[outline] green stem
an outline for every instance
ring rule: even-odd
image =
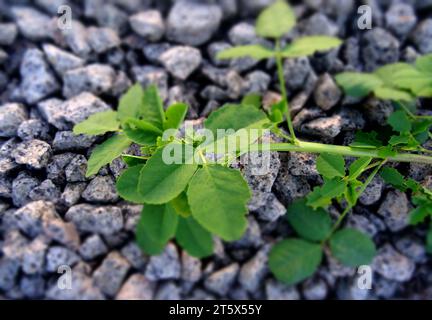
[[[286,114],[286,119],[292,142],[296,144],[297,141],[292,122],[290,110],[286,88],[286,85],[284,76],[283,65],[282,61],[283,59],[281,52],[280,38],[275,41],[275,56],[278,76],[283,103],[285,104]]]
[[[295,152],[318,153],[318,154],[325,153],[336,154],[344,156],[358,157],[369,157],[379,159],[385,159],[391,162],[411,162],[427,164],[432,164],[432,157],[428,156],[408,153],[401,153],[394,156],[384,157],[380,156],[378,150],[374,149],[370,149],[352,148],[347,146],[331,145],[318,143],[308,142],[297,140],[297,144],[283,143],[261,144],[255,144],[248,146],[250,147],[249,152],[264,150],[284,152]]]

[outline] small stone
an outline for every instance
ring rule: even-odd
[[[71,50],[77,55],[82,58],[86,59],[89,55],[91,51],[91,48],[88,40],[88,36],[87,31],[84,25],[80,21],[73,20],[72,23],[71,28],[66,28],[62,30],[62,34],[66,43]]]
[[[225,42],[214,42],[208,45],[207,51],[213,65],[218,66],[227,66],[230,64],[229,60],[223,60],[216,58],[219,53],[232,47],[229,43]]]
[[[79,249],[79,254],[86,260],[92,260],[107,253],[108,249],[107,247],[99,235],[95,234],[90,236],[81,244],[81,245]]]
[[[364,205],[371,205],[377,202],[378,202],[381,197],[384,186],[384,181],[378,176],[376,176],[366,188],[359,198],[359,202]]]
[[[385,15],[385,17],[387,28],[397,36],[399,37],[403,37],[409,34],[417,22],[417,18],[414,10],[412,6],[407,4],[401,3],[395,3],[389,8]]]
[[[151,281],[172,279],[176,279],[180,278],[181,271],[181,267],[178,254],[177,249],[173,243],[169,243],[166,247],[163,253],[159,255],[151,257],[147,266],[145,274],[146,278]]]
[[[307,80],[309,76],[312,71],[312,68],[307,58],[299,58],[295,59],[286,59],[283,66],[285,79],[287,88],[293,91],[301,89]]]
[[[142,37],[151,41],[159,41],[163,36],[165,32],[165,27],[163,19],[159,11],[155,10],[148,10],[146,11],[142,11],[130,17],[129,20],[130,25],[133,31]]]
[[[88,150],[93,144],[96,141],[97,137],[95,136],[81,134],[76,136],[72,131],[57,131],[52,144],[54,151],[67,151],[84,150]]]
[[[251,293],[255,293],[258,289],[268,272],[267,262],[268,260],[268,253],[270,248],[271,247],[267,246],[262,249],[251,259],[244,264],[242,266],[239,273],[239,282],[245,290]]]
[[[327,16],[322,13],[315,13],[310,17],[302,22],[299,26],[303,35],[319,35],[336,36],[338,33],[338,26],[331,21]]]
[[[138,270],[144,270],[148,260],[148,258],[143,252],[139,246],[134,242],[130,242],[124,246],[121,250],[121,252],[122,256],[126,258],[131,265],[133,267]]]
[[[264,72],[257,70],[259,71],[254,71],[246,75],[245,80],[244,86],[244,90],[245,94],[255,93],[262,94],[267,91],[271,81],[271,77],[267,74]]]
[[[380,99],[374,98],[376,97],[372,97],[367,99],[363,106],[364,111],[368,120],[375,123],[379,124],[381,126],[387,125],[387,120],[389,116],[393,113],[394,109],[391,101],[384,101]]]
[[[97,8],[96,15],[96,19],[99,25],[104,27],[108,27],[116,30],[119,34],[123,34],[127,30],[128,26],[128,15],[122,10],[113,4],[103,2],[102,5]]]
[[[160,60],[160,56],[172,46],[168,43],[148,43],[143,49],[143,53],[146,59],[153,63],[157,64]]]
[[[132,68],[132,73],[136,81],[138,82],[145,88],[151,85],[156,85],[159,91],[160,97],[161,95],[162,101],[166,99],[168,95],[168,75],[166,71],[162,68],[151,66],[136,66]]]
[[[57,281],[50,287],[48,289],[46,293],[46,297],[50,299],[59,300],[101,300],[105,298],[101,293],[99,289],[95,286],[92,279],[87,275],[80,272],[72,272],[72,280],[71,278],[72,287],[68,290],[59,287]]]
[[[420,182],[427,176],[432,174],[432,168],[429,164],[410,163],[409,166],[408,176],[413,179]]]
[[[181,80],[186,80],[199,66],[201,64],[202,58],[201,54],[199,50],[195,48],[186,46],[175,46],[162,53],[159,59],[166,69],[175,77]]]
[[[154,299],[157,300],[161,300],[165,301],[170,300],[180,300],[181,298],[180,291],[182,290],[176,284],[170,281],[163,284],[156,291]]]
[[[76,204],[77,204],[81,197],[82,192],[84,191],[86,187],[86,183],[70,183],[68,184],[67,184],[60,198],[60,203],[64,206],[68,208]]]
[[[72,159],[70,163],[66,166],[65,170],[66,180],[68,182],[82,182],[87,181],[87,179],[85,175],[86,174],[87,166],[87,159],[82,155],[77,155],[76,157]]]
[[[2,257],[0,260],[0,289],[4,291],[7,291],[11,289],[15,284],[15,280],[18,274],[20,267],[18,261],[13,260]]]
[[[298,300],[300,299],[300,295],[294,286],[287,286],[275,280],[271,279],[266,282],[265,287],[266,296],[268,300]]]
[[[365,63],[366,71],[370,72],[380,66],[396,62],[399,60],[399,50],[400,44],[398,40],[388,32],[380,27],[367,31],[364,35],[361,43],[362,53]]]
[[[317,86],[314,92],[315,101],[319,107],[326,111],[331,109],[338,103],[342,96],[342,92],[341,91],[331,76],[327,73],[319,78]]]
[[[19,285],[22,292],[27,298],[32,299],[40,299],[44,297],[45,291],[44,293],[45,287],[45,281],[42,276],[38,275],[34,276],[26,276],[22,277]]]
[[[17,135],[18,129],[22,122],[26,121],[28,118],[28,114],[26,109],[23,105],[15,103],[9,103],[0,106],[0,137],[13,137]]]
[[[346,226],[348,227],[357,229],[362,232],[369,235],[372,239],[378,232],[378,228],[374,225],[372,221],[365,216],[361,214],[349,214],[347,218]]]
[[[63,95],[68,98],[72,97],[85,92],[90,92],[98,95],[104,93],[109,93],[113,86],[116,76],[115,70],[111,66],[102,64],[94,64],[83,67],[67,71],[63,77]]]
[[[167,35],[168,39],[174,41],[193,46],[197,46],[203,44],[208,41],[216,30],[218,30],[222,17],[222,11],[220,7],[216,5],[182,0],[183,1],[177,1],[171,9],[167,19]]]
[[[49,127],[47,123],[38,119],[32,119],[21,122],[19,126],[17,131],[17,135],[23,140],[30,140],[34,139],[45,140],[45,141],[50,139],[49,134]]]
[[[60,197],[61,193],[60,190],[51,180],[47,179],[48,180],[45,180],[38,186],[31,191],[29,195],[31,200],[36,201],[40,200],[49,201],[54,203],[57,202]]]
[[[45,239],[42,237],[37,237],[27,246],[23,256],[22,265],[22,269],[26,274],[31,275],[38,274],[42,274],[45,262],[45,256],[48,246]]]
[[[403,255],[397,252],[389,243],[380,248],[377,254],[374,259],[372,265],[373,270],[384,277],[389,280],[394,280],[400,282],[404,282],[410,280],[413,274],[415,269],[415,265],[410,259]]]
[[[18,33],[18,30],[16,25],[12,23],[0,23],[0,45],[8,46],[13,44],[14,43]]]
[[[268,222],[273,222],[284,215],[285,215],[286,211],[286,209],[284,205],[278,200],[274,194],[270,194],[265,205],[257,209],[257,215],[260,220]]]
[[[45,60],[42,52],[38,49],[27,49],[22,60],[20,68],[20,72],[22,79],[20,89],[27,103],[33,104],[54,93],[59,89],[59,85],[56,79]]]
[[[252,15],[256,14],[260,12],[267,7],[272,4],[275,0],[240,0],[239,3],[239,7],[242,8],[244,15]]]
[[[72,207],[67,211],[65,217],[68,221],[72,221],[81,232],[91,232],[106,235],[111,235],[119,231],[123,228],[123,216],[120,208],[109,206],[101,207],[84,204],[80,204]]]
[[[330,140],[338,136],[342,129],[342,124],[343,120],[340,115],[332,115],[334,116],[323,118],[319,118],[311,121],[307,123],[302,126],[302,131],[305,133],[314,135]]]
[[[35,201],[29,203],[15,211],[14,216],[17,222],[17,224],[20,230],[31,237],[35,237],[43,231],[43,224],[45,221],[58,218],[58,215],[53,204],[51,202],[41,201]]]
[[[260,38],[256,35],[255,26],[249,23],[245,22],[241,22],[236,24],[230,29],[228,33],[228,37],[231,43],[236,46],[255,44],[261,42]]]
[[[130,268],[130,266],[126,259],[123,258],[117,251],[113,251],[106,257],[99,268],[94,271],[93,276],[93,280],[95,285],[105,294],[111,297],[115,296],[119,290],[126,275]]]
[[[19,144],[16,149],[12,152],[12,156],[18,164],[24,164],[34,169],[41,169],[47,166],[52,154],[51,148],[49,144],[45,142],[40,140],[35,139],[33,140],[25,141]]]
[[[109,50],[117,47],[120,45],[121,41],[116,31],[110,28],[101,28],[91,27],[87,29],[88,35],[88,40],[90,45],[95,52],[99,54],[104,53]]]
[[[221,296],[225,296],[228,292],[236,279],[237,275],[239,271],[239,266],[236,262],[232,264],[227,266],[211,274],[204,282],[204,286],[206,289],[218,294]]]
[[[195,283],[199,281],[201,279],[202,273],[202,264],[200,259],[190,256],[186,251],[182,251],[181,261],[182,265],[181,279],[184,281],[191,283]]]
[[[326,285],[325,281],[319,278],[310,278],[304,282],[302,286],[302,290],[303,294],[307,300],[323,300],[327,297],[328,291],[327,285]]]
[[[422,241],[414,237],[407,236],[397,240],[395,244],[396,249],[402,254],[411,259],[417,263],[424,263],[427,259],[426,254],[426,250]]]
[[[78,250],[80,242],[80,238],[75,226],[73,223],[66,223],[60,219],[53,219],[49,220],[43,220],[43,227],[45,235],[50,239],[58,242],[73,250]]]
[[[51,19],[46,15],[37,10],[30,7],[16,6],[17,7],[12,7],[11,11],[20,32],[24,37],[32,41],[38,41],[46,39],[50,36],[51,23]]]
[[[231,248],[242,249],[257,248],[261,246],[264,240],[261,237],[261,232],[260,227],[256,220],[251,216],[247,217],[248,221],[247,228],[243,235],[240,239],[230,243]]]
[[[155,288],[155,284],[147,279],[144,275],[140,274],[132,274],[126,281],[121,288],[116,297],[116,300],[152,300],[154,295]]]
[[[387,226],[392,232],[396,232],[401,230],[408,226],[409,214],[409,205],[408,200],[406,194],[400,191],[396,190],[394,191],[389,191],[386,196],[384,200],[381,204],[378,210],[378,214],[383,217],[384,221]]]
[[[61,154],[58,154],[53,156],[48,164],[46,168],[47,176],[47,178],[53,181],[57,184],[62,184],[66,181],[65,176],[65,168],[75,156],[75,154],[71,153],[65,153]]]
[[[427,54],[432,52],[432,18],[429,18],[424,20],[420,23],[418,25],[412,34],[412,40],[418,49],[422,54]]]
[[[13,204],[18,207],[23,206],[31,201],[29,194],[33,189],[39,185],[39,181],[35,178],[30,176],[24,172],[22,172],[12,181],[12,196]]]
[[[59,246],[53,246],[49,248],[49,249],[46,255],[46,272],[58,272],[59,267],[64,266],[72,267],[80,260],[79,256],[72,251],[66,248]]]
[[[38,111],[46,121],[54,126],[59,129],[67,129],[69,125],[67,125],[62,117],[63,113],[61,109],[62,103],[64,101],[54,98],[45,100],[37,104]]]
[[[114,203],[118,201],[119,197],[116,191],[115,183],[114,179],[110,176],[98,176],[91,180],[87,187],[84,191],[82,195],[83,199],[89,202],[96,203]]]
[[[294,201],[307,195],[311,191],[311,187],[305,177],[297,177],[292,175],[288,170],[287,166],[282,166],[278,176],[275,182],[275,187],[280,199],[284,205],[288,205]]]
[[[287,166],[290,173],[296,176],[313,177],[317,177],[319,174],[316,167],[316,160],[317,156],[312,154],[292,152],[293,153],[289,153]]]
[[[361,280],[358,275],[354,277],[344,281],[340,281],[337,286],[337,295],[338,299],[343,300],[367,300],[370,296],[371,290],[366,289],[359,286],[359,280],[361,284]],[[374,285],[373,289],[375,289],[375,280],[373,284]]]
[[[82,58],[76,56],[53,45],[49,44],[43,44],[43,50],[49,62],[53,67],[59,76],[63,76],[67,71],[75,69],[84,66],[85,62]]]

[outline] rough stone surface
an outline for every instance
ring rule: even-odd
[[[159,59],[168,71],[175,77],[181,80],[186,80],[191,73],[201,64],[202,58],[200,51],[192,47],[182,46],[175,46],[162,53]]]
[[[406,281],[410,279],[415,269],[415,264],[410,259],[396,251],[390,244],[387,244],[381,248],[374,259],[372,266],[374,271],[378,273],[385,278],[390,280],[394,280],[400,282]]]
[[[408,224],[408,219],[409,205],[408,200],[406,194],[396,190],[394,191],[389,191],[386,196],[384,200],[378,210],[378,214],[382,216],[386,225],[390,230],[394,232],[399,231],[405,228]]]
[[[146,269],[145,275],[147,279],[151,281],[171,279],[176,279],[180,278],[181,270],[181,266],[178,253],[176,247],[172,243],[168,244],[163,253],[157,256],[152,256],[150,259]]]
[[[157,41],[161,39],[165,32],[165,27],[164,22],[161,15],[159,11],[155,10],[146,10],[138,13],[130,17],[129,20],[130,25],[133,31],[144,38],[153,41]]]
[[[49,144],[40,140],[34,139],[32,140],[23,142],[18,145],[16,149],[12,152],[12,156],[18,164],[23,164],[27,165],[32,168],[37,169],[45,168],[49,161],[52,154],[51,147]]]
[[[18,128],[22,122],[27,120],[28,116],[27,111],[23,105],[15,103],[8,103],[10,104],[0,105],[0,137],[13,137],[17,135]]]

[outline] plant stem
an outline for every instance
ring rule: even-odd
[[[275,41],[275,56],[278,76],[282,98],[286,111],[286,119],[292,142],[296,144],[297,141],[292,122],[290,109],[287,96],[286,85],[285,81],[282,61],[283,59],[281,52],[280,38]]]
[[[318,143],[308,142],[297,140],[297,144],[283,143],[274,143],[266,145],[255,144],[248,146],[250,147],[249,152],[264,150],[284,152],[295,152],[318,153],[318,154],[325,153],[336,154],[344,156],[358,157],[369,157],[379,159],[385,159],[392,162],[411,162],[427,164],[432,164],[432,157],[428,156],[408,153],[400,153],[394,156],[384,157],[379,155],[379,151],[375,149],[368,149],[354,148],[347,146],[331,145]]]

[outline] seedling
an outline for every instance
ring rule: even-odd
[[[321,261],[323,248],[328,246],[333,256],[345,265],[352,266],[369,263],[375,252],[374,244],[367,236],[356,230],[340,228],[345,217],[356,204],[359,197],[374,177],[387,162],[414,162],[432,164],[432,158],[421,154],[417,119],[410,119],[399,114],[394,115],[389,122],[397,133],[390,144],[378,139],[375,133],[361,133],[350,147],[300,141],[296,136],[292,124],[282,66],[282,59],[304,56],[337,47],[342,43],[339,39],[321,36],[306,37],[296,40],[282,48],[281,37],[290,31],[296,23],[292,9],[284,1],[277,1],[258,16],[256,30],[258,35],[275,40],[274,49],[256,45],[237,47],[221,52],[218,58],[227,59],[248,56],[258,59],[275,59],[283,99],[268,112],[262,111],[259,97],[255,95],[245,97],[239,105],[229,104],[213,112],[204,123],[204,127],[216,135],[217,140],[234,146],[234,150],[214,148],[214,142],[206,137],[183,128],[179,131],[187,113],[188,106],[180,103],[169,106],[165,111],[155,86],[143,90],[140,85],[133,86],[121,99],[117,112],[111,111],[93,115],[73,128],[75,133],[97,135],[114,132],[113,136],[94,149],[88,163],[87,176],[96,175],[101,168],[121,155],[128,167],[117,180],[117,191],[124,199],[144,206],[136,232],[137,242],[145,252],[152,255],[161,253],[167,242],[174,238],[189,254],[201,258],[213,253],[213,234],[228,242],[242,238],[247,226],[247,204],[252,195],[239,170],[230,167],[234,160],[245,153],[266,150],[273,151],[318,153],[317,168],[325,184],[315,188],[311,194],[289,206],[287,214],[288,220],[300,238],[288,239],[276,244],[270,253],[269,266],[277,278],[289,284],[297,283],[314,273]],[[403,188],[410,188],[418,197],[418,210],[412,216],[425,216],[431,206],[429,191],[408,180],[398,181]],[[245,146],[237,143],[237,139],[252,133],[270,130],[288,143],[263,143],[260,134]],[[331,203],[345,209],[333,224],[326,209]],[[133,142],[140,145],[143,156],[123,154]],[[166,158],[180,149],[187,152],[181,152],[181,159],[167,163]],[[346,171],[344,155],[357,158]],[[285,117],[290,135],[285,135],[281,129]],[[387,181],[392,182],[387,168],[382,174]],[[230,133],[218,134],[220,129],[231,129]],[[432,123],[422,123],[425,132]]]

